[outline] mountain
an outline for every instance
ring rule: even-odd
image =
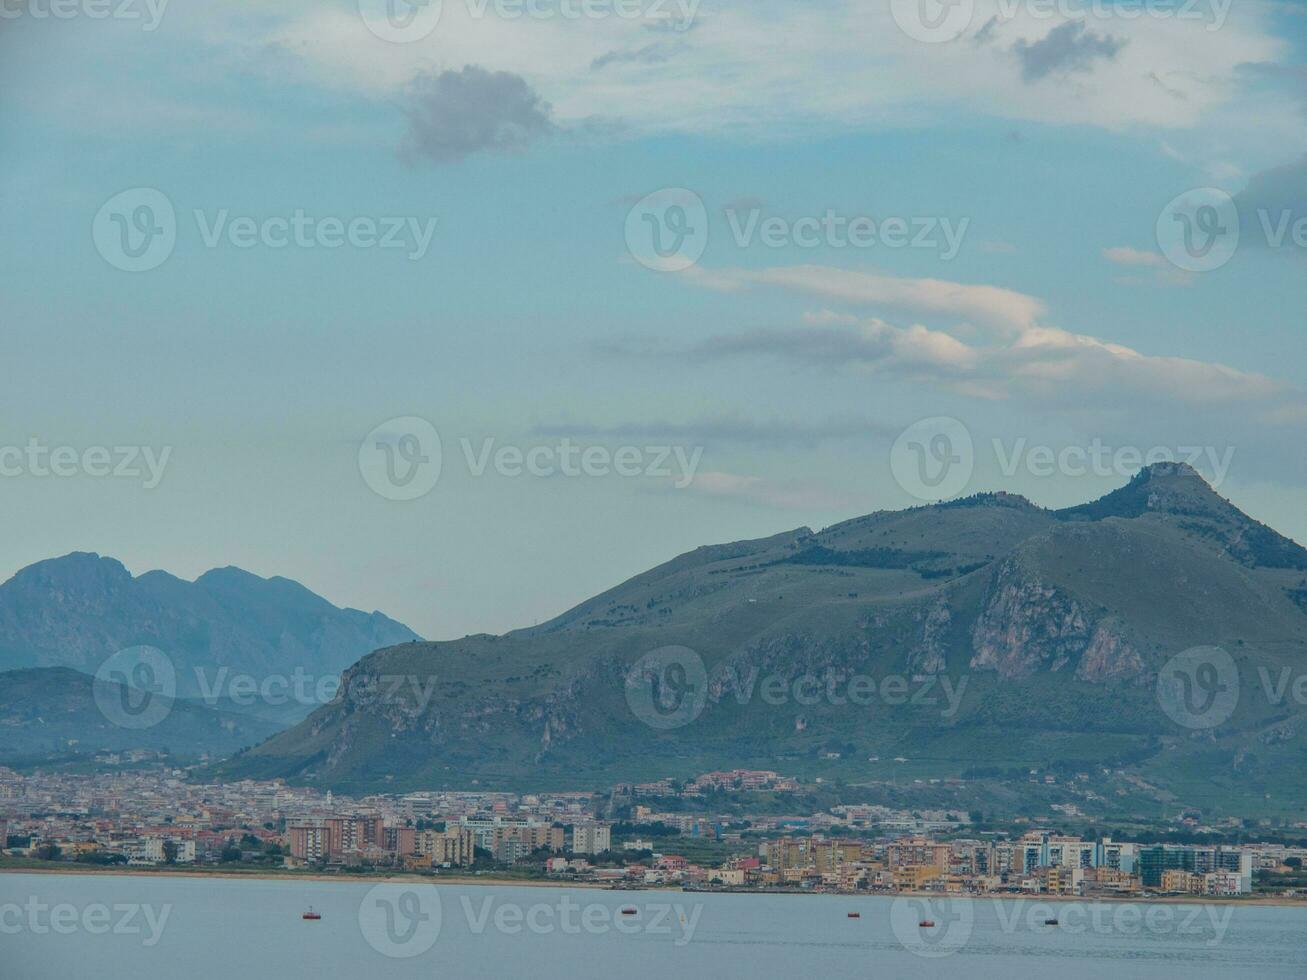
[[[272,722],[210,708],[203,704],[179,699],[160,703],[161,720],[147,727],[131,728],[113,723],[113,704],[137,700],[136,692],[127,692],[117,683],[96,680],[92,676],[67,668],[38,668],[0,672],[0,765],[58,764],[91,759],[95,754],[140,751],[164,752],[182,759],[225,755],[265,739],[281,727]]]
[[[535,628],[440,643],[410,643],[376,651],[345,673],[345,695],[296,726],[221,766],[225,775],[279,776],[349,790],[443,786],[594,786],[737,767],[765,768],[862,787],[868,796],[982,798],[998,809],[1071,803],[1085,813],[1158,812],[1189,804],[1214,812],[1289,812],[1307,800],[1307,711],[1284,684],[1307,671],[1307,550],[1240,512],[1185,465],[1159,464],[1142,470],[1126,486],[1086,505],[1050,512],[1012,494],[994,493],[898,512],[879,512],[814,532],[804,527],[764,539],[698,548],[636,577]],[[1175,664],[1159,687],[1162,667],[1194,647],[1224,649],[1216,668],[1192,665],[1199,707],[1238,690],[1232,716],[1174,717]],[[858,703],[840,678],[861,677]]]
[[[159,570],[133,577],[118,560],[89,553],[75,553],[27,566],[0,587],[0,668],[65,667],[92,675],[113,653],[143,644],[163,650],[175,667],[177,696],[204,699],[208,706],[261,715],[290,724],[309,711],[290,696],[299,691],[312,692],[318,678],[332,678],[369,651],[418,638],[412,630],[378,612],[340,609],[296,582],[278,577],[265,579],[234,567],[213,569],[191,583]],[[238,685],[251,682],[258,687],[254,696]]]

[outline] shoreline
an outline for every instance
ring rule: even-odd
[[[960,898],[979,901],[987,899],[1060,903],[1101,903],[1252,906],[1307,909],[1307,898],[1250,895],[1246,897],[1192,895],[1184,896],[1083,896],[1043,894],[982,893],[958,895],[921,891],[879,892],[842,892],[748,888],[714,889],[686,889],[678,885],[639,885],[586,881],[526,879],[487,875],[427,875],[414,872],[375,874],[344,873],[198,870],[160,870],[105,868],[30,868],[0,866],[0,874],[89,875],[278,881],[373,883],[420,881],[435,885],[555,888],[575,888],[629,892],[652,891],[672,891],[695,895],[819,895],[849,899],[910,897],[931,899]]]

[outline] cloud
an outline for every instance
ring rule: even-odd
[[[554,130],[550,117],[550,106],[537,95],[522,77],[508,72],[490,72],[471,64],[460,70],[420,76],[413,84],[405,111],[409,129],[399,152],[406,162],[450,163],[480,152],[508,154],[523,152],[530,143]]]
[[[758,420],[725,417],[701,419],[683,423],[660,421],[623,423],[611,425],[556,423],[537,425],[532,431],[533,435],[555,438],[585,438],[609,440],[650,440],[679,445],[741,445],[771,449],[812,448],[829,441],[864,437],[872,434],[883,436],[896,432],[895,427],[874,420],[853,418],[833,418],[809,422],[784,419]]]
[[[735,269],[709,270],[696,266],[681,275],[706,287],[729,291],[752,285],[772,285],[812,294],[828,299],[881,307],[885,309],[923,316],[938,316],[986,326],[1004,332],[1015,333],[1031,328],[1046,311],[1042,300],[1008,289],[986,285],[969,285],[935,279],[898,277],[885,274],[810,265],[754,270]]]
[[[612,65],[627,64],[647,65],[665,63],[670,57],[669,47],[661,42],[655,42],[636,49],[610,51],[592,60],[590,65],[591,71],[598,71]]]
[[[1307,216],[1307,156],[1299,160],[1254,174],[1249,180],[1244,190],[1234,197],[1240,215],[1241,231],[1240,243],[1261,247],[1268,247],[1278,242],[1282,251],[1302,253],[1302,249],[1296,246],[1293,237],[1294,225]]]
[[[1023,78],[1030,83],[1054,74],[1089,71],[1096,59],[1113,60],[1126,44],[1124,40],[1090,31],[1083,21],[1071,20],[1057,26],[1040,40],[1032,43],[1020,38],[1013,46],[1012,51],[1021,66]]]
[[[1018,5],[1014,14],[988,32],[1012,41],[931,46],[914,42],[901,32],[884,0],[834,0],[817,17],[803,5],[760,0],[696,11],[692,31],[653,35],[651,19],[597,18],[581,26],[562,17],[477,17],[463,4],[446,3],[438,30],[420,44],[385,45],[358,28],[357,16],[328,4],[298,4],[253,34],[243,21],[226,27],[221,35],[253,58],[273,47],[299,62],[302,79],[361,98],[385,101],[423,75],[464,63],[509,70],[524,77],[554,108],[554,119],[569,128],[592,118],[619,121],[629,134],[689,133],[777,135],[924,126],[965,116],[1100,126],[1116,131],[1135,124],[1164,130],[1213,129],[1225,136],[1210,115],[1226,106],[1258,107],[1257,132],[1302,134],[1305,122],[1294,106],[1292,121],[1284,118],[1283,107],[1255,104],[1244,65],[1282,62],[1290,47],[1262,5],[1236,5],[1219,32],[1197,18],[1140,18],[1129,23],[1129,43],[1086,29],[1082,21],[1051,21]],[[1031,76],[1065,73],[1086,85],[1031,85]],[[994,0],[976,0],[975,24],[983,25],[1004,6]],[[649,62],[669,53],[677,71],[649,71]],[[1144,82],[1151,71],[1170,89]]]
[[[1042,405],[1072,407],[1151,404],[1219,407],[1243,404],[1264,411],[1304,402],[1303,395],[1266,376],[1189,358],[1145,354],[1129,347],[1046,324],[1044,303],[1036,298],[1002,288],[859,273],[813,265],[751,272],[733,271],[682,275],[686,280],[716,288],[772,284],[857,305],[888,306],[953,321],[947,328],[913,323],[903,326],[882,319],[826,310],[808,314],[800,326],[749,330],[710,337],[678,354],[687,360],[762,355],[833,369],[849,368],[933,384],[968,395],[991,400],[1021,399]],[[1147,254],[1123,247],[1112,251],[1130,264],[1156,268]],[[967,339],[955,337],[960,324],[981,324],[988,329],[962,331]]]
[[[1103,249],[1102,254],[1108,261],[1121,266],[1150,270],[1155,274],[1146,281],[1154,281],[1169,285],[1192,285],[1194,276],[1177,268],[1158,252],[1136,249],[1129,246],[1116,246]],[[1119,281],[1136,282],[1141,280],[1127,278]]]

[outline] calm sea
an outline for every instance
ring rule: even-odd
[[[206,980],[210,978],[510,978],[561,980],[669,978],[967,978],[973,980],[1045,976],[1058,980],[1152,978],[1307,978],[1307,908],[976,900],[932,901],[878,897],[737,895],[531,887],[297,882],[133,876],[0,874],[0,977],[4,980]],[[316,922],[301,918],[311,905],[322,917]]]

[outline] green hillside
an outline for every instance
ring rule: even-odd
[[[221,776],[281,776],[354,791],[442,786],[584,787],[748,765],[872,786],[963,779],[987,794],[1029,801],[1029,769],[1083,783],[1076,805],[1103,814],[1192,800],[1213,812],[1289,812],[1307,802],[1307,718],[1292,697],[1273,704],[1261,680],[1307,670],[1307,615],[1294,593],[1303,588],[1307,551],[1240,513],[1187,467],[1162,463],[1095,503],[1060,512],[1041,510],[1020,497],[996,493],[902,512],[879,512],[813,533],[805,527],[766,539],[700,548],[644,573],[536,628],[442,643],[408,643],[374,652],[346,673],[346,696],[219,769]],[[1237,670],[1238,702],[1230,716],[1207,728],[1181,725],[1164,711],[1157,695],[1158,672],[1176,653],[1210,645],[1226,650]],[[703,706],[675,728],[647,707],[679,677]],[[643,657],[669,646],[686,647],[672,674],[631,669]],[[847,685],[852,676],[875,689],[854,702]],[[665,684],[650,694],[651,676]]]

